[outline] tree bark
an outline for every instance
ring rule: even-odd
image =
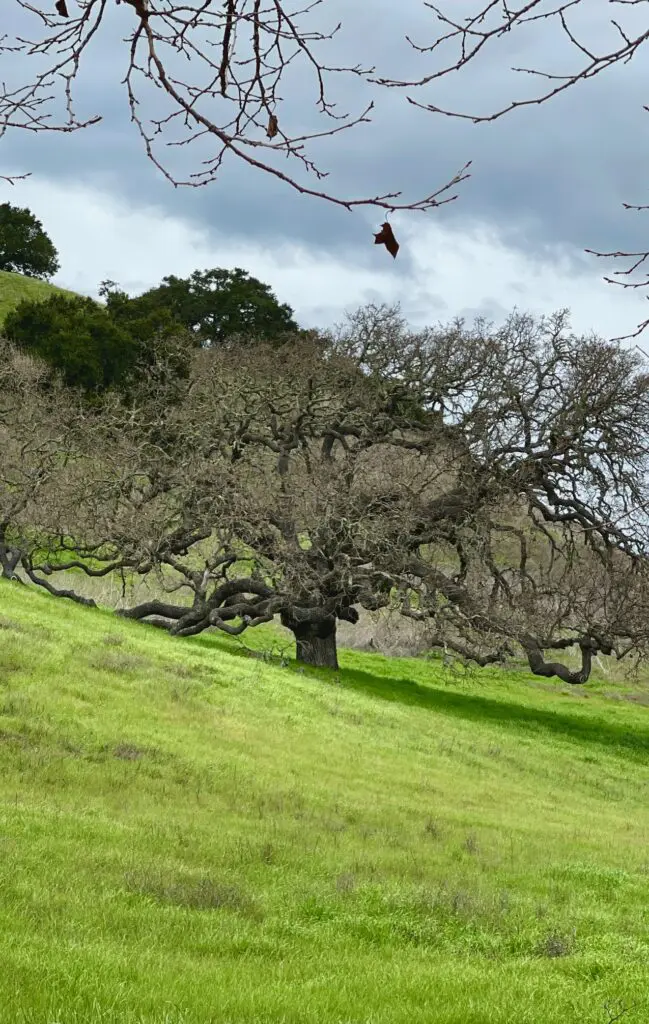
[[[567,666],[559,662],[546,662],[542,650],[534,638],[528,635],[522,639],[522,645],[525,651],[530,668],[535,675],[551,678],[555,676],[567,683],[573,685],[580,685],[587,682],[591,672],[593,655],[598,653],[598,647],[591,642],[581,641],[579,645],[583,662],[578,670],[572,670]],[[605,653],[611,653],[611,648],[607,646]],[[568,642],[565,646],[571,646]]]
[[[18,578],[15,571],[20,559],[21,551],[5,547],[4,543],[0,542],[0,577],[12,580]]]
[[[336,620],[334,616],[328,616],[313,622],[301,622],[286,615],[282,615],[282,624],[293,632],[296,642],[296,662],[312,666],[338,669],[336,638]]]

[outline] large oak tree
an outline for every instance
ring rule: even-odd
[[[429,643],[484,665],[524,654],[533,672],[580,684],[588,679],[594,657],[601,653],[629,659],[645,654],[649,633],[647,456],[649,437],[649,375],[640,355],[594,337],[574,337],[564,313],[540,320],[516,314],[498,328],[479,322],[411,332],[395,310],[369,307],[331,337],[287,344],[281,352],[263,346],[197,351],[189,380],[172,382],[181,391],[169,402],[170,380],[162,374],[127,405],[116,402],[96,424],[92,443],[108,456],[88,464],[68,532],[77,538],[80,552],[143,572],[158,571],[162,587],[175,596],[121,609],[123,614],[157,624],[177,635],[191,635],[213,627],[235,634],[277,617],[294,633],[300,661],[336,667],[336,622],[357,620],[359,608],[391,607],[426,624]]]

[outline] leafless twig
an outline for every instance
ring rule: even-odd
[[[400,190],[356,198],[340,197],[319,185],[328,175],[307,152],[309,142],[335,137],[370,121],[375,102],[371,99],[356,113],[342,112],[329,98],[328,82],[333,78],[346,78],[368,83],[375,69],[360,65],[330,66],[319,57],[320,46],[334,39],[341,25],[325,30],[308,28],[309,20],[325,0],[306,0],[303,6],[292,6],[289,0],[123,0],[127,64],[124,79],[132,119],[156,168],[174,185],[204,186],[216,179],[227,156],[238,158],[252,168],[270,175],[300,193],[349,209],[366,206],[389,210],[428,210],[453,201],[457,196],[456,187],[468,177],[468,162],[447,183],[414,200],[403,199]],[[38,21],[39,32],[34,38],[0,38],[0,53],[21,55],[30,69],[40,61],[46,67],[29,84],[0,91],[0,134],[14,128],[71,132],[99,122],[100,114],[81,121],[74,111],[73,94],[82,68],[91,60],[91,48],[105,39],[108,0],[70,0],[68,19],[54,12],[50,4],[13,1]],[[305,132],[296,124],[289,90],[303,90],[307,74],[315,88],[315,109],[324,126]],[[191,147],[206,155],[185,177],[172,166],[168,151]],[[62,88],[67,117],[62,123],[52,122],[49,109]],[[167,113],[143,112],[150,86],[167,106]],[[287,159],[295,172],[284,170]]]

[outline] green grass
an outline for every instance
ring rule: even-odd
[[[73,296],[75,293],[58,287],[41,280],[5,271],[0,271],[0,327],[4,322],[6,316],[16,308],[22,300],[36,301],[45,300],[55,293]]]
[[[606,1001],[637,1004],[623,1019],[630,1024],[647,1020],[649,925],[649,708],[626,698],[646,699],[647,687],[597,682],[585,692],[538,685],[527,673],[449,675],[440,663],[342,652],[339,675],[268,664],[231,639],[213,635],[182,640],[104,612],[84,609],[13,583],[0,585],[0,1021],[69,1024],[244,1024],[352,1024],[604,1023]],[[259,650],[276,635],[270,629],[245,638]]]

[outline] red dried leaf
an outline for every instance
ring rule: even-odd
[[[388,252],[395,258],[396,257],[400,247],[393,233],[391,226],[388,222],[383,222],[380,232],[375,234],[375,244],[384,244]]]

